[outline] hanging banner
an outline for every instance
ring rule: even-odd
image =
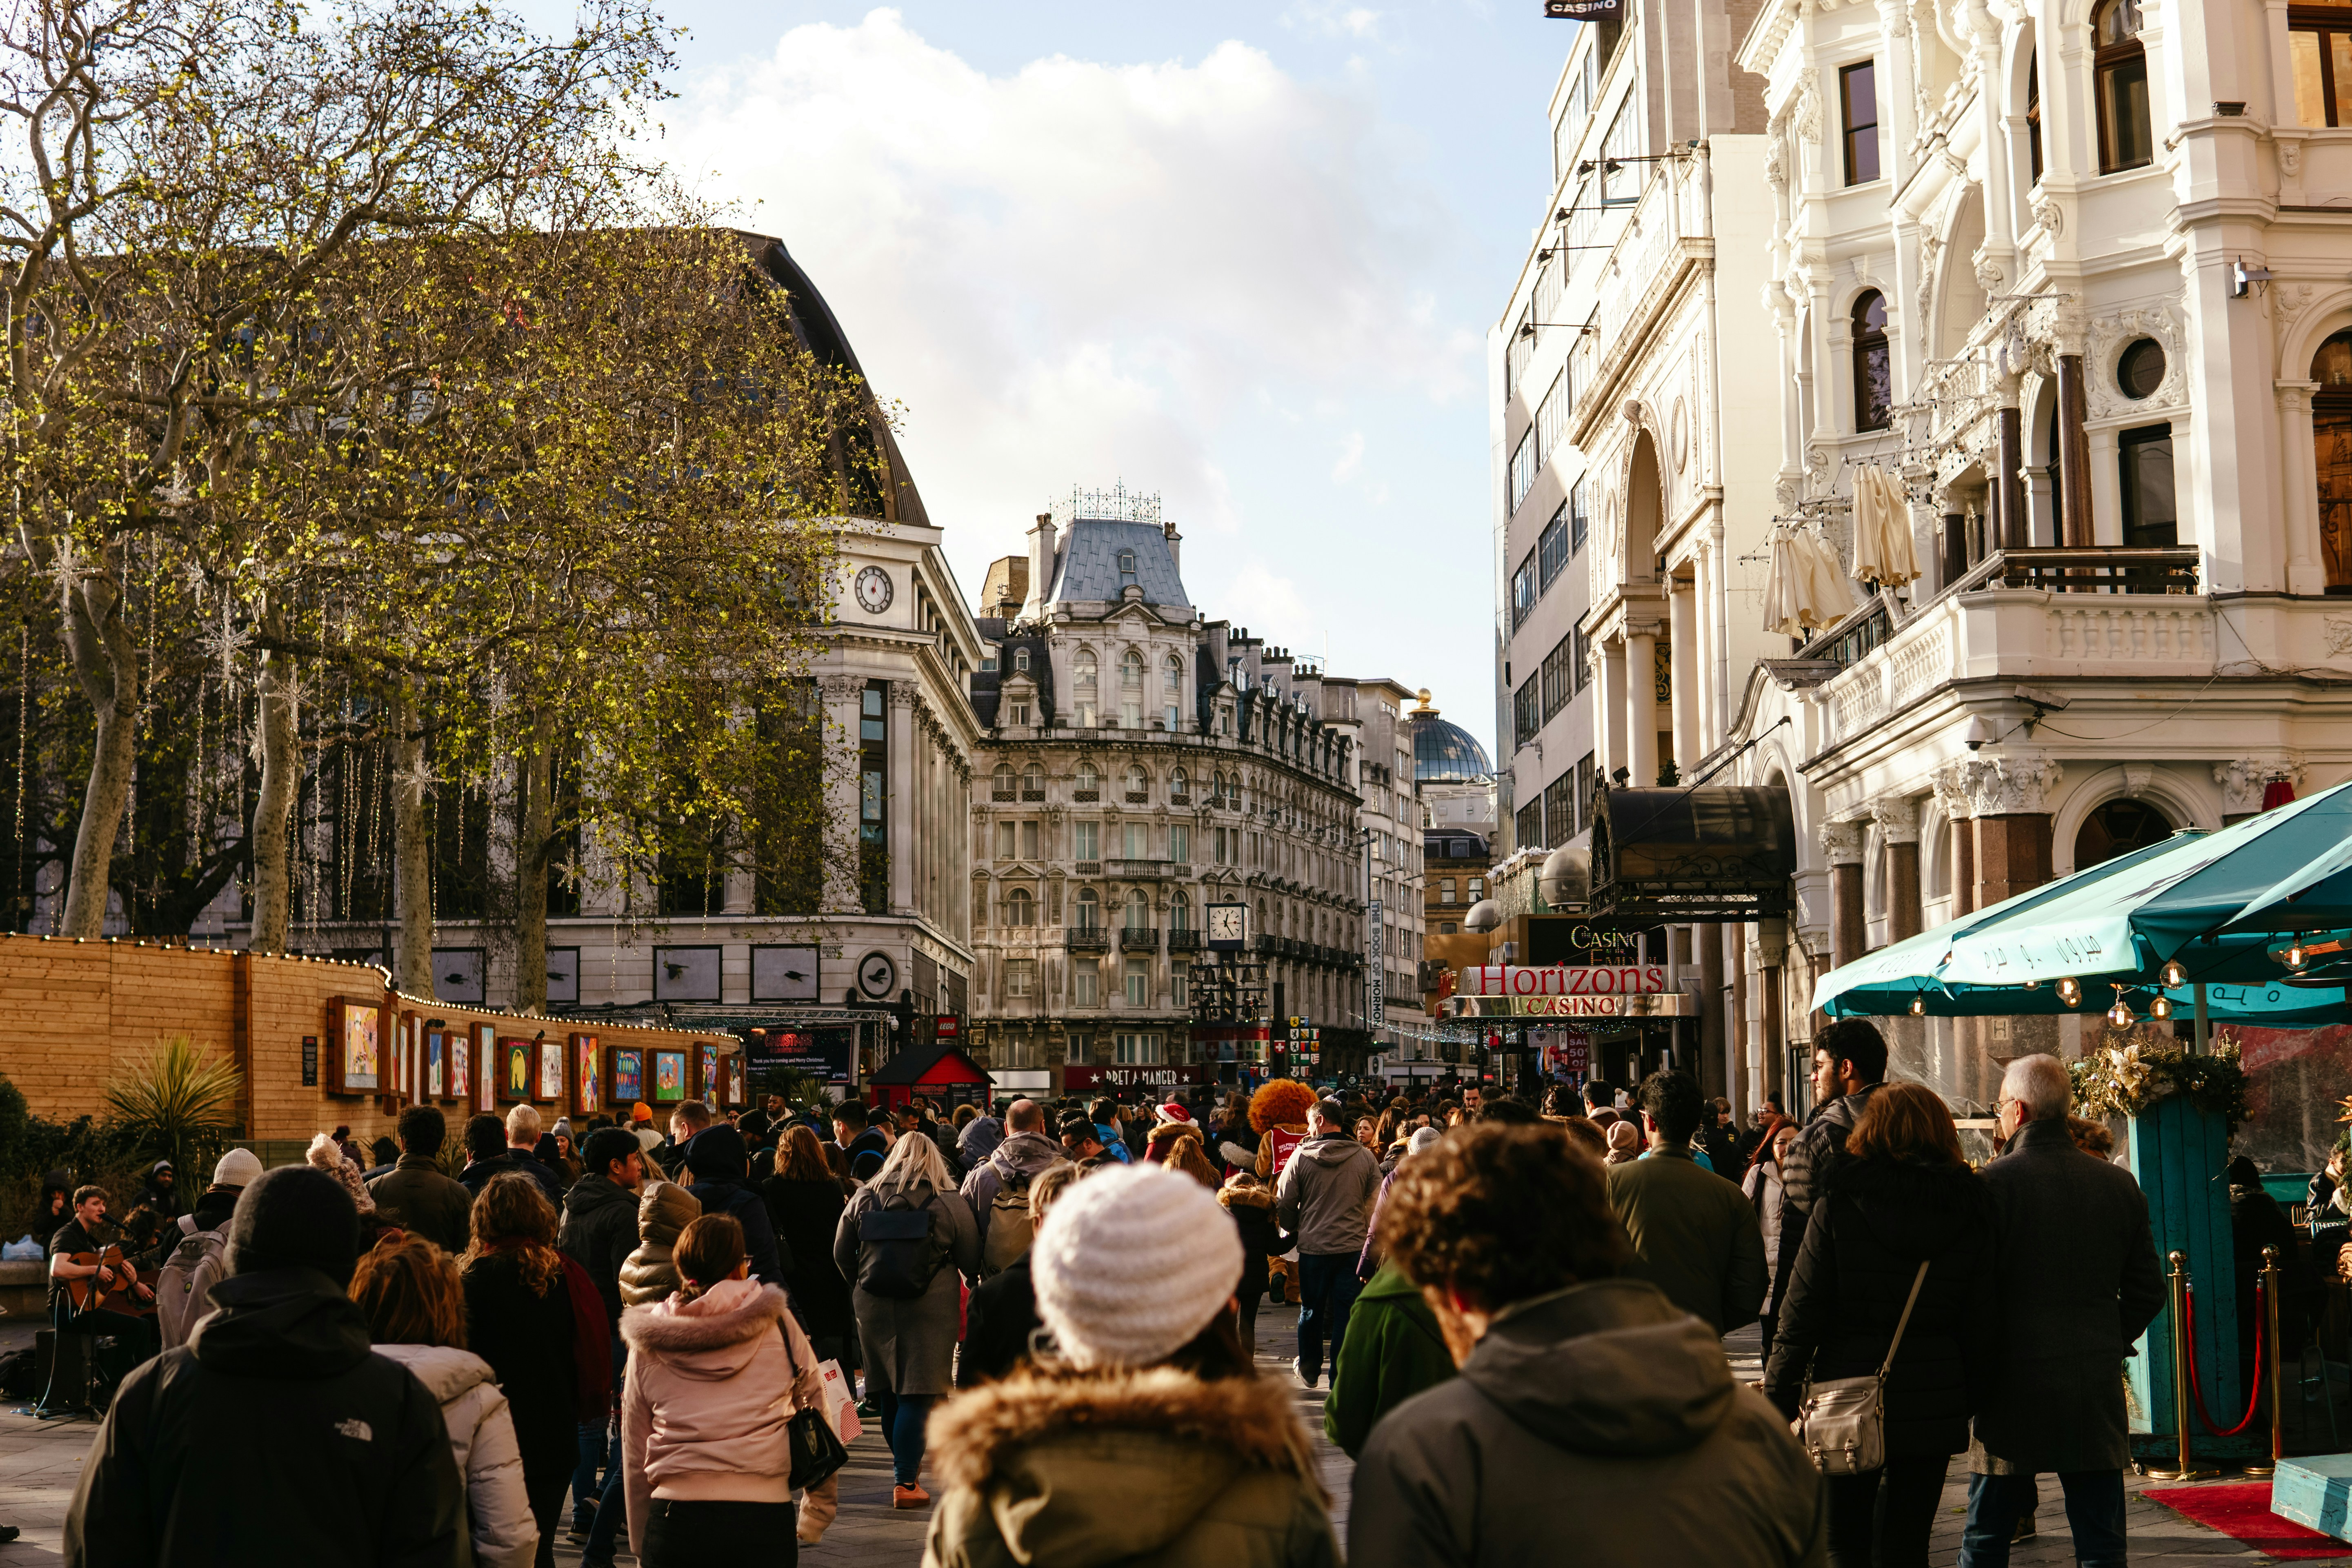
[[[1367,1026],[1376,1034],[1384,1026],[1385,977],[1383,960],[1382,900],[1376,898],[1370,901],[1368,914]]]

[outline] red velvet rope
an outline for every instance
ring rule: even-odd
[[[2193,1286],[2184,1286],[2184,1322],[2189,1384],[2198,1416],[2210,1434],[2225,1438],[2241,1435],[2252,1424],[2259,1401],[2266,1354],[2269,1351],[2266,1331],[2267,1314],[2263,1281],[2256,1278],[2256,1331],[2252,1385],[2246,1415],[2238,1424],[2223,1431],[2207,1409],[2196,1364]]]

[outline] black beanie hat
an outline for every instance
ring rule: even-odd
[[[265,1173],[242,1191],[228,1226],[229,1273],[243,1274],[304,1265],[326,1274],[340,1286],[347,1287],[356,1267],[359,1225],[355,1205],[341,1183],[323,1171],[306,1165],[289,1165]]]
[[[689,1140],[686,1147],[688,1169],[698,1177],[741,1180],[748,1173],[748,1151],[741,1134],[732,1124],[718,1121]]]
[[[635,1134],[623,1129],[607,1127],[599,1129],[589,1134],[581,1150],[586,1174],[604,1176],[610,1163],[640,1152],[642,1145]]]

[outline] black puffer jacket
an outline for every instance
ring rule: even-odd
[[[618,1284],[621,1268],[638,1243],[638,1193],[616,1185],[607,1175],[585,1175],[568,1189],[563,1201],[558,1248],[586,1270],[603,1298],[611,1324],[616,1332],[623,1309]]]
[[[1791,1417],[1802,1399],[1809,1363],[1815,1382],[1869,1374],[1882,1364],[1921,1260],[1931,1263],[1890,1375],[1886,1396],[1886,1447],[1892,1457],[1949,1455],[1968,1447],[1969,1417],[1991,1369],[1993,1243],[1990,1199],[1979,1178],[1963,1165],[1920,1165],[1876,1158],[1845,1161],[1808,1225],[1780,1314],[1764,1392]]]
[[[187,1343],[144,1363],[123,1380],[86,1463],[64,1528],[64,1562],[90,1568],[169,1563],[205,1568],[270,1562],[448,1568],[469,1561],[466,1494],[437,1400],[404,1366],[373,1353],[365,1317],[326,1274],[299,1267],[233,1276],[212,1287],[215,1311],[197,1323]]]

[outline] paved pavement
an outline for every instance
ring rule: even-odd
[[[0,1406],[0,1521],[23,1528],[23,1539],[0,1548],[0,1568],[58,1563],[63,1518],[96,1427],[88,1421],[40,1422],[10,1405]],[[896,1568],[919,1563],[929,1510],[901,1512],[891,1509],[889,1460],[878,1436],[869,1432],[851,1447],[850,1463],[841,1478],[841,1513],[823,1542],[801,1554],[811,1568]],[[2273,1561],[2140,1495],[2144,1481],[2127,1476],[2131,1563],[2149,1568],[2218,1568],[2224,1563],[2264,1564]],[[2011,1552],[2015,1568],[2064,1568],[2074,1558],[2055,1482],[2046,1482],[2038,1520],[2041,1533]],[[1322,1393],[1300,1390],[1299,1411],[1315,1436],[1339,1530],[1344,1542],[1352,1466],[1320,1436]],[[1929,1555],[1933,1568],[1951,1568],[1957,1562],[1966,1497],[1966,1472],[1954,1465]],[[1287,1313],[1268,1310],[1259,1317],[1259,1363],[1268,1374],[1289,1378],[1287,1362],[1295,1351],[1295,1331]],[[1761,1375],[1751,1330],[1726,1341],[1736,1373],[1747,1379]],[[0,1352],[30,1342],[30,1330],[0,1323]],[[568,1567],[580,1562],[577,1543],[558,1540],[556,1560]],[[2352,1566],[2352,1547],[2343,1558],[2317,1561]]]

